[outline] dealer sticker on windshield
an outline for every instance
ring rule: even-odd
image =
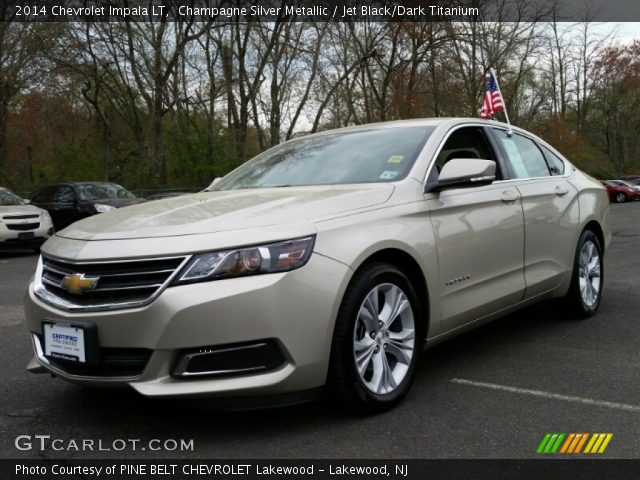
[[[45,356],[83,363],[86,363],[85,352],[84,330],[81,327],[59,323],[43,323],[43,330],[45,350]]]

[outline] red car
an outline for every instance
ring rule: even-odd
[[[640,175],[628,175],[624,176],[618,177],[619,180],[623,180],[635,186],[640,186]]]
[[[636,187],[621,180],[612,180],[604,181],[600,181],[606,188],[611,202],[622,203],[628,201],[640,200],[640,188]]]

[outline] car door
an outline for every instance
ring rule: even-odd
[[[48,211],[55,226],[55,219],[52,210],[52,198],[56,190],[56,186],[52,186],[43,187],[37,190],[31,195],[30,199],[33,205]]]
[[[567,168],[564,161],[548,148],[542,146],[532,138],[516,133],[509,135],[505,129],[493,127],[492,132],[505,158],[513,180],[506,182],[516,187],[522,197],[525,231],[524,275],[526,284],[525,299],[537,296],[558,286],[564,278],[567,270],[571,268],[579,219],[578,192],[569,182],[565,172]]]
[[[490,185],[468,188],[456,188],[425,194],[430,212],[430,218],[436,241],[439,269],[439,295],[441,307],[441,330],[446,331],[490,314],[519,302],[524,292],[523,260],[524,254],[524,228],[520,193],[514,185],[495,183]],[[437,181],[438,172],[442,165],[453,158],[476,158],[497,161],[497,180],[504,180],[504,167],[496,154],[483,126],[467,126],[451,131],[439,150],[430,171],[428,182]]]
[[[56,230],[62,229],[81,218],[80,211],[79,213],[77,198],[74,189],[68,185],[58,185],[52,196],[50,203],[50,211]]]

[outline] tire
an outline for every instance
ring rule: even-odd
[[[382,412],[398,404],[407,394],[415,376],[417,357],[423,346],[424,328],[420,304],[414,290],[406,276],[393,265],[377,262],[366,265],[355,275],[347,289],[338,313],[332,343],[328,382],[329,390],[334,400],[350,409],[366,413]]]
[[[568,314],[576,318],[588,318],[595,314],[599,307],[601,301],[604,284],[604,267],[602,249],[599,239],[591,230],[585,230],[581,235],[578,242],[574,259],[573,273],[570,288],[565,300]]]
[[[620,192],[618,193],[616,193],[614,198],[616,203],[623,203],[627,201],[627,197],[624,193]]]

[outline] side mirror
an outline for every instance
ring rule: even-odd
[[[435,192],[451,188],[463,188],[474,187],[491,184],[495,179],[496,163],[490,160],[457,158],[448,161],[442,168],[439,174],[437,182],[432,185],[428,185],[426,192]]]
[[[30,199],[28,199],[24,198],[23,201],[26,205],[30,205],[32,203]]]

